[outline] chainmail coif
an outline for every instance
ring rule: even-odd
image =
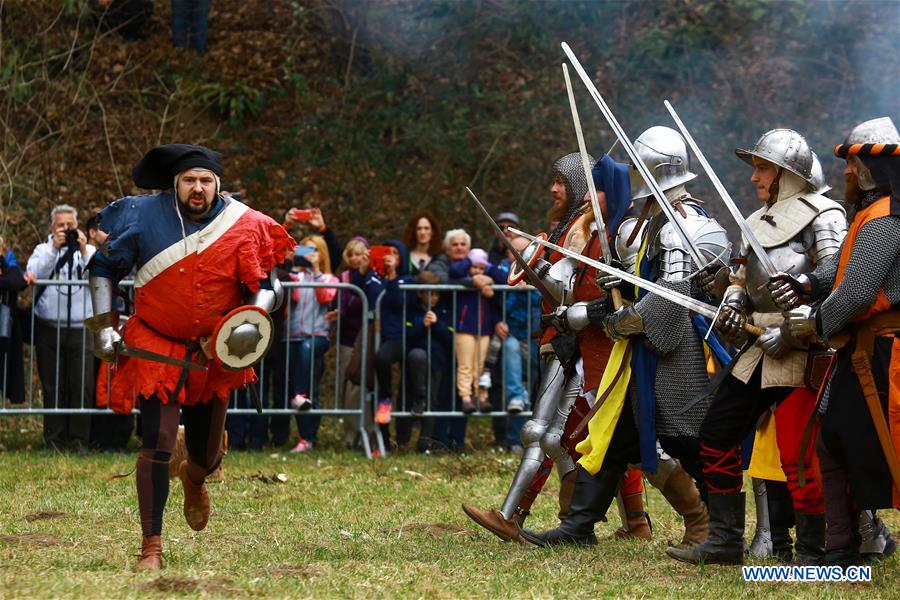
[[[581,159],[580,152],[574,152],[561,157],[555,161],[551,170],[551,179],[558,175],[562,177],[565,183],[567,200],[567,209],[566,213],[549,237],[549,242],[556,243],[575,217],[584,202],[584,197],[588,190]],[[592,156],[588,155],[589,166],[593,167],[595,161]]]

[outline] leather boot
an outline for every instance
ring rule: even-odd
[[[141,553],[138,561],[135,567],[135,571],[146,571],[159,570],[165,567],[162,559],[161,536],[156,535],[143,537]]]
[[[667,555],[680,561],[695,564],[705,563],[710,564],[742,564],[744,551],[745,496],[743,492],[727,494],[709,494],[709,536],[705,541],[696,546],[688,548],[670,547],[666,550]]]
[[[561,522],[565,520],[569,510],[575,486],[576,472],[577,471],[573,470],[563,475],[560,481],[559,502],[559,510],[558,517]]]
[[[706,507],[693,480],[687,472],[680,466],[671,473],[666,481],[662,494],[673,508],[684,519],[685,532],[681,541],[674,547],[683,548],[689,548],[697,545],[706,540],[709,534],[710,516]]]
[[[822,564],[825,552],[825,533],[826,525],[824,513],[808,514],[796,513],[796,533],[795,554],[791,564],[803,566],[813,566]]]
[[[181,462],[179,469],[179,474],[184,490],[184,505],[183,509],[184,515],[189,526],[196,531],[201,531],[206,527],[210,514],[210,500],[204,484],[196,484],[189,477],[187,471],[187,460]]]
[[[579,466],[576,471],[575,486],[567,517],[557,528],[544,532],[537,532],[525,529],[521,530],[520,535],[524,541],[543,548],[558,545],[593,545],[597,542],[594,532],[594,524],[603,519],[615,495],[622,473],[604,469],[593,476]]]
[[[649,516],[644,510],[643,499],[643,493],[636,493],[627,495],[622,497],[626,516],[626,521],[627,529],[620,527],[611,536],[618,539],[631,538],[635,538],[647,540],[652,539],[652,527]]]
[[[491,509],[492,510],[483,511],[467,504],[463,504],[462,509],[471,519],[504,541],[513,541],[521,543],[519,535],[521,525],[524,521],[526,515],[518,512],[514,515],[512,519],[506,519],[500,511]]]

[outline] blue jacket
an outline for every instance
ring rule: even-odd
[[[440,371],[448,367],[450,354],[453,350],[453,338],[452,315],[450,310],[442,301],[430,309],[437,314],[437,321],[428,328],[423,325],[426,308],[415,298],[407,307],[406,333],[407,337],[407,348],[420,348],[428,351],[428,332],[431,332],[430,348],[431,354],[431,369]]]
[[[457,306],[455,324],[456,332],[477,335],[492,335],[494,326],[499,312],[499,293],[492,298],[483,297],[478,290],[469,292],[459,292],[457,296]],[[471,281],[469,270],[471,263],[467,257],[452,263],[449,270],[450,283],[465,284]],[[489,264],[484,273],[492,278],[496,284],[502,284],[506,282],[506,275],[501,269]]]
[[[383,291],[384,295],[382,300],[380,314],[375,316],[381,319],[381,342],[401,339],[404,327],[403,312],[403,306],[407,294],[399,289],[400,284],[414,283],[416,279],[408,274],[408,252],[404,244],[397,240],[391,240],[384,243],[397,249],[400,255],[396,279],[388,280],[379,275],[372,278],[369,287],[366,292],[369,297],[370,306],[375,307],[375,302],[379,294]],[[406,306],[411,306],[415,300],[414,293]]]

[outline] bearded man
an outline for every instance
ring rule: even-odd
[[[177,468],[184,490],[184,516],[195,532],[206,528],[211,504],[203,481],[219,465],[227,404],[231,391],[255,381],[253,368],[227,368],[211,358],[210,339],[224,315],[246,304],[263,314],[279,305],[280,286],[270,273],[295,244],[281,225],[221,192],[222,155],[202,146],[171,144],[152,148],[133,168],[133,179],[138,188],[167,190],[153,195],[129,196],[113,202],[99,214],[99,228],[109,235],[104,253],[96,253],[89,266],[89,283],[95,316],[88,325],[95,333],[95,355],[113,364],[110,379],[110,404],[112,409],[130,415],[135,398],[142,414],[143,438],[136,469],[137,492],[143,542],[136,570],[154,570],[163,568],[161,538],[163,514],[169,491],[168,465],[182,417],[188,458]],[[134,314],[119,334],[117,314],[112,309],[117,282],[136,266]],[[196,369],[122,355],[124,345],[204,366]],[[239,325],[226,339],[234,348],[254,346],[261,334],[255,325]]]
[[[572,407],[582,388],[583,377],[576,368],[580,357],[578,339],[570,332],[561,332],[552,326],[546,326],[542,334],[540,350],[542,365],[542,380],[531,419],[523,425],[521,437],[524,452],[510,488],[500,510],[483,510],[464,504],[463,511],[476,522],[505,541],[520,541],[519,529],[529,513],[530,507],[540,492],[555,463],[560,480],[559,511],[561,519],[567,514],[575,481],[575,462],[562,444],[563,431]],[[553,228],[549,240],[575,251],[582,252],[588,240],[586,232],[575,224],[588,190],[580,153],[575,152],[561,157],[552,165],[550,192],[554,203],[547,216]],[[554,298],[542,300],[542,309],[545,314],[553,310],[550,299],[559,304],[569,304],[573,296],[578,263],[555,252],[542,253],[536,244],[532,244],[523,254]],[[512,269],[509,283],[514,284],[522,279],[522,270]]]
[[[871,521],[866,526],[885,541],[880,554],[890,554],[896,545],[871,510],[900,507],[900,468],[897,455],[900,407],[900,291],[900,134],[889,117],[883,117],[858,124],[843,143],[835,148],[835,155],[848,161],[845,168],[846,200],[857,210],[839,253],[804,278],[782,275],[772,281],[773,293],[786,309],[806,301],[789,313],[788,325],[793,336],[823,339],[837,350],[817,407],[821,426],[816,446],[821,468],[827,521],[825,563],[846,566],[860,563],[860,514]]]

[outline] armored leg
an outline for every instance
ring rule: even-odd
[[[544,452],[541,446],[541,441],[557,411],[566,388],[566,382],[562,366],[554,354],[544,357],[544,375],[535,408],[532,417],[523,427],[521,437],[524,450],[522,460],[500,511],[509,520],[514,515],[520,499],[543,461]]]
[[[493,510],[483,511],[467,505],[463,505],[464,512],[477,523],[503,539],[510,540],[518,539],[518,530],[515,524],[523,522],[531,503],[546,479],[547,474],[542,466],[545,462],[545,456],[540,442],[558,408],[566,384],[562,367],[556,356],[551,354],[543,357],[543,371],[544,375],[532,418],[523,426],[521,437],[524,450],[522,458],[500,511]],[[522,502],[527,502],[527,508]]]
[[[580,375],[574,374],[566,381],[555,412],[547,429],[540,439],[540,446],[543,452],[554,461],[560,481],[559,503],[560,507],[559,516],[560,520],[564,519],[568,510],[574,488],[575,479],[574,474],[575,464],[571,456],[562,445],[562,439],[565,425],[582,385],[582,379]]]
[[[749,555],[758,558],[763,558],[772,556],[773,552],[773,545],[768,506],[768,501],[767,484],[765,480],[754,478],[752,480],[756,509],[756,527],[755,534],[748,551]]]

